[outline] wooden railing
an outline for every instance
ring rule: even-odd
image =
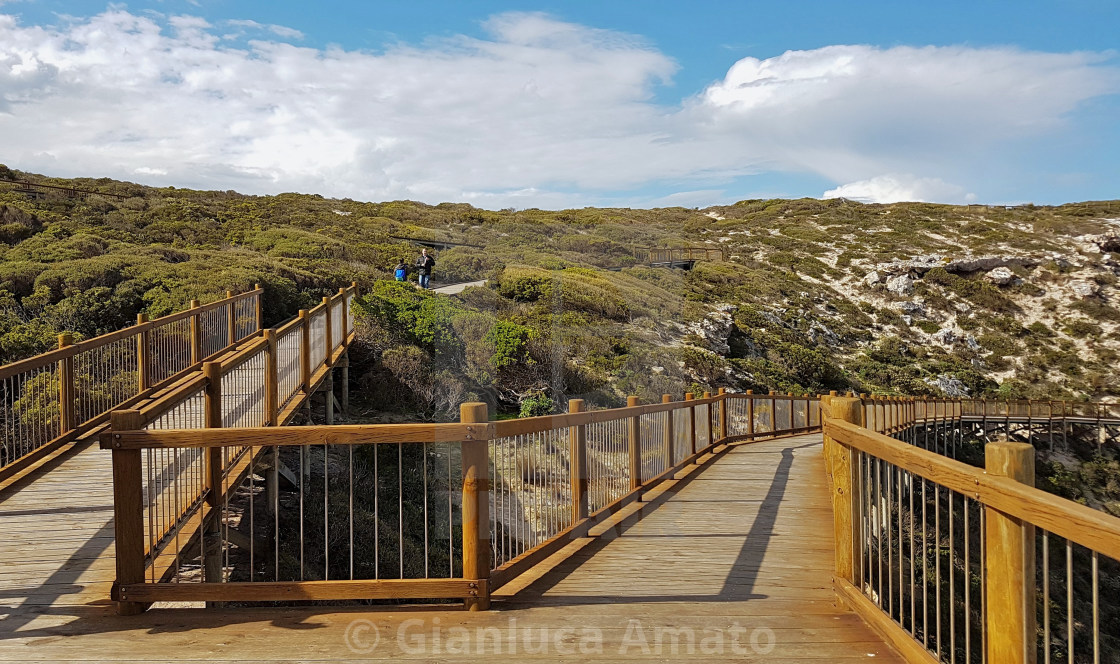
[[[726,260],[726,252],[723,248],[700,247],[672,248],[634,247],[632,253],[639,264],[680,263],[700,260],[713,261],[721,261]]]
[[[59,349],[0,367],[0,436],[0,479],[8,478],[61,446],[107,422],[110,410],[132,406],[199,368],[204,361],[217,356],[236,343],[258,335],[261,323],[260,294],[260,287],[242,294],[227,293],[225,298],[202,306],[195,300],[187,310],[150,321],[141,313],[135,326],[75,343],[71,333],[60,334]]]
[[[1120,616],[1114,593],[1103,592],[1120,581],[1120,519],[1033,488],[1035,449],[1030,444],[1000,441],[986,444],[983,470],[946,457],[968,418],[995,416],[988,404],[938,400],[827,398],[822,406],[829,485],[833,496],[836,572],[834,582],[839,595],[913,662],[1113,662],[1120,653],[1120,637],[1114,628]],[[1003,418],[1034,417],[1031,407],[1004,407]],[[934,433],[934,441],[914,435],[915,426]],[[1061,408],[1061,416],[1075,418],[1087,411]],[[1111,406],[1091,407],[1093,413],[1113,412]]]
[[[31,182],[23,180],[8,181],[18,187],[13,190],[17,193],[28,194],[38,197],[44,197],[52,193],[71,198],[83,200],[93,195],[122,200],[128,199],[128,195],[117,194],[94,190],[89,190],[72,187]]]
[[[633,396],[625,408],[584,412],[582,401],[572,400],[568,414],[490,422],[485,404],[462,404],[460,423],[266,428],[249,419],[244,427],[219,429],[216,405],[227,393],[213,394],[216,377],[245,362],[246,349],[189,383],[195,407],[180,399],[175,406],[197,414],[191,429],[168,430],[144,424],[171,410],[168,404],[114,414],[112,431],[102,435],[102,445],[113,453],[118,573],[113,595],[123,613],[141,611],[152,601],[250,601],[380,599],[461,599],[472,609],[487,609],[491,592],[554,553],[648,491],[731,442],[819,430],[819,402],[814,396],[721,394],[643,405]],[[173,509],[174,521],[152,521],[162,508],[157,496],[182,494],[193,499],[191,510]],[[157,485],[144,479],[181,465],[195,471],[167,473],[172,481]],[[269,377],[273,372],[270,354],[265,362]],[[267,379],[268,390],[284,381]]]
[[[218,354],[150,397],[112,413],[110,431],[101,435],[101,447],[113,450],[113,471],[118,581],[122,584],[160,581],[170,576],[181,580],[182,566],[198,563],[200,578],[221,578],[228,554],[223,543],[229,538],[229,520],[216,517],[228,513],[231,493],[250,477],[249,495],[254,494],[253,478],[260,467],[261,451],[234,433],[250,427],[278,427],[288,423],[331,374],[353,338],[352,303],[358,289],[353,285],[275,329],[269,329]],[[147,431],[162,439],[180,434],[200,438],[202,430],[215,430],[229,444],[218,446],[156,444],[143,450],[127,446],[118,431]],[[184,556],[191,542],[199,551],[188,564]],[[273,488],[277,481],[278,465],[269,467]],[[291,430],[265,429],[282,437],[291,435]],[[113,591],[123,599],[130,598],[128,589]],[[136,611],[141,604],[127,603],[128,610]]]

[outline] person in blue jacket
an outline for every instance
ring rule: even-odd
[[[394,274],[396,281],[403,282],[407,280],[408,269],[402,258],[401,258],[396,266]]]

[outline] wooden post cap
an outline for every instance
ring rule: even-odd
[[[841,420],[863,426],[863,412],[862,403],[859,399],[847,397],[834,397],[829,400],[829,411],[832,418]]]
[[[569,413],[576,413],[583,412],[584,408],[584,399],[569,399]]]
[[[662,397],[662,403],[670,403],[672,399],[671,395],[669,394],[663,394]]]
[[[640,397],[632,395],[627,397],[627,407],[632,407],[640,405]]]
[[[465,423],[482,423],[488,421],[488,404],[480,402],[468,402],[460,405],[460,422]]]

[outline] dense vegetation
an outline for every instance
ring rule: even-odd
[[[575,395],[601,405],[620,403],[627,393],[654,399],[662,393],[728,388],[803,392],[845,388],[865,392],[1085,399],[1120,394],[1114,371],[1120,352],[1120,310],[1117,299],[1120,204],[1106,202],[1012,209],[918,204],[864,205],[843,200],[754,200],[705,209],[481,210],[465,204],[367,203],[295,194],[269,196],[154,188],[103,179],[54,180],[0,168],[0,177],[81,187],[126,196],[32,199],[0,184],[0,360],[9,361],[49,349],[63,329],[86,337],[128,325],[139,311],[155,316],[259,282],[266,286],[265,323],[276,323],[354,279],[363,289],[354,379],[368,409],[449,418],[460,400],[478,397],[506,414],[545,412]],[[439,253],[435,277],[445,283],[485,278],[490,282],[450,299],[387,281],[393,265],[416,254],[401,236],[471,243]],[[690,271],[634,266],[633,245],[725,247],[729,261],[699,263]],[[953,261],[989,255],[1011,275],[1000,283],[985,275],[992,263],[976,269]],[[891,267],[891,261],[917,259],[920,266]]]

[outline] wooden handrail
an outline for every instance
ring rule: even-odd
[[[729,417],[728,403],[754,395],[724,394],[680,401],[643,405],[630,397],[626,408],[582,413],[582,404],[572,403],[569,414],[488,423],[483,404],[466,404],[460,423],[440,424],[360,425],[293,427],[219,428],[221,413],[214,409],[221,400],[219,383],[225,367],[242,362],[244,356],[264,350],[275,354],[274,332],[270,330],[223,361],[208,364],[208,376],[186,381],[130,420],[132,428],[117,427],[101,435],[101,446],[124,459],[145,449],[202,449],[207,460],[206,504],[180,519],[171,529],[163,531],[162,543],[203,529],[216,539],[213,529],[216,502],[240,480],[236,479],[220,484],[217,479],[233,473],[219,464],[225,449],[270,450],[275,447],[419,443],[459,443],[463,465],[462,528],[463,579],[417,579],[388,585],[376,581],[321,584],[316,591],[323,600],[350,597],[462,597],[469,608],[486,609],[490,591],[567,544],[570,537],[585,537],[593,525],[713,451],[736,440],[756,438],[736,414],[734,432],[723,425],[727,438],[715,438],[711,431],[713,412],[705,412],[709,433],[702,448],[694,441],[697,434],[696,410],[718,407],[724,418]],[[573,460],[571,476],[572,506],[571,525],[515,557],[495,566],[489,548],[489,446],[519,435],[565,428]],[[586,468],[588,425],[607,421],[630,422],[630,488],[608,505],[597,504],[593,513],[588,502],[589,479]],[[210,429],[165,430],[141,428],[149,417],[175,407],[174,398],[188,392],[197,395],[199,388],[206,388]],[[206,581],[185,592],[191,597],[216,601],[232,600],[246,585],[222,583],[215,558],[203,554]],[[114,597],[122,606],[178,596],[175,588],[164,594],[158,577],[153,581],[121,584]],[[641,444],[641,416],[679,410],[688,427],[674,427],[667,416],[666,438]],[[293,598],[302,596],[307,582],[280,583],[260,586],[260,597]],[[641,477],[641,455],[653,449],[666,458],[654,477]],[[174,557],[159,553],[151,556],[161,561],[156,577],[170,570]],[[803,429],[765,432],[767,437],[800,433]],[[803,404],[807,413],[813,406],[809,397],[788,397]],[[446,595],[448,587],[460,589],[458,594]],[[243,473],[253,462],[242,461]],[[310,319],[302,317],[304,330]],[[436,585],[444,589],[433,595]]]
[[[891,516],[884,525],[880,471],[887,480],[887,502],[891,501],[891,477],[898,477],[894,489],[900,514],[899,532],[902,528],[903,492],[910,490],[910,531],[913,538],[915,485],[921,484],[921,520],[926,520],[926,482],[933,484],[935,497],[947,488],[950,525],[955,511],[953,496],[959,496],[961,508],[967,510],[969,500],[983,509],[983,528],[970,531],[965,510],[964,564],[968,575],[969,532],[979,537],[981,596],[987,603],[980,628],[984,630],[987,661],[997,664],[1033,662],[1036,648],[1035,607],[1035,528],[1066,540],[1069,552],[1077,544],[1093,552],[1094,568],[1097,555],[1120,559],[1120,519],[1033,487],[1034,446],[1026,443],[998,442],[985,446],[986,469],[980,469],[906,442],[906,429],[918,423],[952,427],[965,411],[957,400],[859,399],[828,396],[822,400],[826,465],[833,508],[836,566],[834,585],[841,601],[850,606],[911,661],[935,662],[943,644],[924,643],[913,614],[906,623],[902,614],[891,614],[895,591],[882,586],[883,551],[871,543],[891,539]],[[865,578],[863,560],[878,556],[879,578]],[[887,542],[887,578],[896,573],[890,566],[893,542]],[[897,560],[901,563],[903,543],[899,533]],[[902,598],[903,571],[899,571],[898,597]],[[923,552],[928,523],[921,523]],[[949,612],[957,612],[950,589]],[[1001,412],[1004,418],[1013,416],[1006,404]],[[927,571],[922,571],[922,588],[928,584]],[[942,583],[938,565],[934,583]],[[954,557],[951,533],[948,554]],[[1039,642],[1050,653],[1053,645]],[[939,592],[935,611],[941,612]]]
[[[122,340],[163,325],[179,320],[260,294],[263,290],[256,290],[222,299],[194,309],[189,309],[134,325],[86,340],[72,343],[63,348],[53,350],[0,366],[0,380],[74,356],[80,353],[104,346],[115,341]]]
[[[201,346],[201,330],[198,314],[227,306],[231,314],[242,301],[255,298],[258,303],[263,289],[256,289],[201,306],[194,300],[190,309],[149,321],[140,313],[135,325],[74,344],[71,333],[61,334],[58,349],[0,367],[0,380],[20,379],[21,374],[45,370],[56,371],[58,377],[57,416],[11,428],[19,433],[15,448],[25,450],[21,456],[6,460],[0,471],[0,480],[9,477],[106,422],[112,410],[133,408],[201,366]],[[135,363],[136,378],[131,382],[121,381],[111,392],[110,402],[99,412],[90,412],[89,403],[84,410],[78,402],[78,381],[83,380],[90,361],[83,362],[83,354],[112,345],[119,344],[121,348],[105,352],[121,353],[120,362],[122,366],[130,362]],[[191,322],[188,346],[174,346],[169,354],[166,338],[156,333],[165,326],[187,319]],[[260,331],[241,326],[246,338],[258,335]],[[135,339],[132,349],[122,343]],[[164,358],[158,369],[153,361]],[[228,345],[213,356],[229,351]]]
[[[1006,478],[991,475],[986,471],[920,448],[915,447],[847,422],[829,418],[824,425],[824,434],[833,440],[881,459],[904,470],[1063,537],[1116,559],[1120,560],[1120,519],[1094,509]]]

